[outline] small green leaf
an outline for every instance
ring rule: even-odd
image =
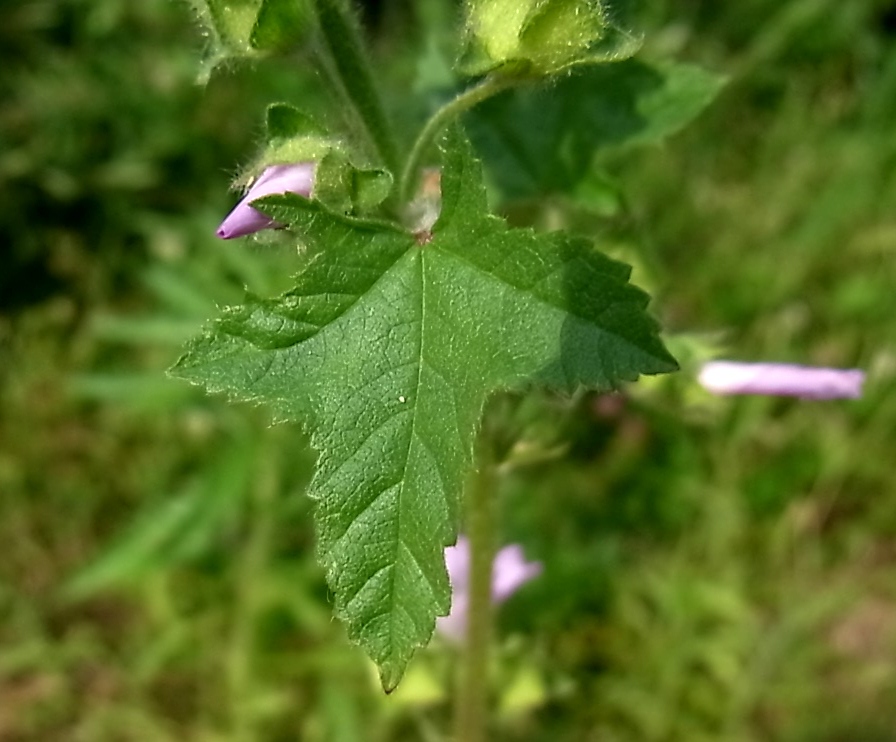
[[[606,34],[609,25],[600,0],[466,0],[467,23],[466,43],[460,61],[460,69],[467,75],[483,75],[500,68],[505,73],[512,69],[517,73],[544,75],[554,74],[576,64],[605,60],[607,56],[595,57],[592,52]]]
[[[363,214],[370,212],[386,200],[391,192],[393,184],[393,175],[388,171],[381,168],[372,168],[370,169],[355,169],[353,173],[352,198],[356,212]]]
[[[481,104],[469,116],[471,133],[489,168],[490,174],[508,198],[521,198],[551,192],[564,192],[574,188],[590,169],[595,153],[604,148],[656,143],[679,130],[703,110],[714,98],[724,84],[724,78],[689,64],[675,63],[650,64],[633,59],[612,64],[581,67],[573,74],[549,87],[507,92]]]
[[[292,290],[276,299],[247,298],[245,305],[230,308],[204,335],[193,342],[171,373],[217,392],[270,404],[278,418],[302,421],[320,458],[308,494],[315,500],[319,555],[335,597],[335,612],[378,665],[385,689],[396,687],[415,649],[430,640],[436,616],[447,613],[451,598],[442,550],[456,540],[463,480],[473,464],[473,444],[485,400],[492,391],[536,385],[567,393],[583,386],[607,389],[643,375],[673,371],[677,366],[658,338],[656,322],[645,312],[648,296],[628,283],[630,268],[597,252],[589,241],[558,233],[544,235],[513,229],[487,213],[481,168],[465,138],[454,129],[443,142],[442,212],[430,235],[413,235],[397,228],[342,218],[315,202],[290,194],[265,198],[253,204],[295,232],[305,248],[305,263]]]

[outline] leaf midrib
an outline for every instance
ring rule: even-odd
[[[409,401],[413,403],[413,411],[398,496],[398,512],[396,526],[395,548],[392,563],[397,566],[403,542],[402,525],[409,458],[416,435],[417,413],[421,402],[420,392],[424,353],[424,341],[426,329],[426,252],[421,250],[419,257],[419,278],[420,314],[417,352],[415,358],[417,365],[417,372],[413,392],[407,392],[413,395]],[[393,568],[390,579],[390,634],[389,638],[390,654],[393,658],[398,654],[395,645],[395,619],[397,598],[396,579],[397,570]],[[417,559],[410,548],[406,548],[407,553],[412,557],[424,579],[428,581],[426,571],[421,568]],[[434,597],[436,593],[435,587],[430,583],[430,592]],[[398,603],[398,607],[410,617],[407,609]],[[402,256],[408,256],[407,251]]]

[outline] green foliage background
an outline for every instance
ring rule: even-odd
[[[823,741],[896,739],[896,590],[893,579],[896,512],[891,458],[896,427],[894,317],[896,18],[886,2],[811,0],[677,3],[647,0],[616,7],[617,16],[646,35],[645,56],[692,61],[729,76],[729,85],[701,119],[661,147],[608,153],[572,205],[550,197],[537,201],[540,226],[564,223],[600,236],[635,264],[670,332],[684,371],[672,378],[634,387],[626,397],[497,399],[496,418],[525,429],[535,460],[504,478],[501,493],[505,541],[520,541],[546,572],[503,607],[494,677],[496,740]],[[260,139],[263,107],[273,98],[316,102],[315,84],[295,59],[215,72],[205,89],[193,85],[202,45],[185,3],[33,0],[5,8],[0,40],[0,223],[5,239],[0,285],[0,713],[1,740],[439,740],[448,710],[453,649],[438,642],[417,659],[396,695],[382,697],[371,664],[345,640],[314,558],[306,487],[314,460],[298,433],[253,408],[230,408],[163,377],[185,338],[247,287],[267,295],[284,288],[290,255],[276,244],[219,243],[212,232],[232,201],[226,184]],[[715,349],[737,357],[865,367],[870,375],[863,401],[830,403],[709,398],[693,382],[700,360]],[[432,31],[453,15],[446,4],[395,2],[367,12],[367,26],[395,109],[408,89],[439,92],[445,37]],[[507,203],[512,222],[532,221],[530,203]],[[421,40],[417,49],[397,46],[405,36]]]

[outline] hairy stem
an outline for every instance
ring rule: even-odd
[[[490,456],[480,455],[480,467],[471,480],[467,496],[467,531],[470,547],[470,574],[469,603],[467,607],[467,631],[459,670],[455,712],[455,742],[483,742],[487,737],[486,733],[488,717],[488,675],[489,653],[492,637],[492,608],[491,589],[494,552],[496,469]],[[485,454],[488,446],[482,445],[480,453]]]
[[[327,53],[324,66],[352,106],[381,162],[395,174],[398,168],[398,152],[394,137],[357,29],[339,0],[313,0]]]
[[[475,86],[464,91],[440,108],[427,122],[419,134],[402,172],[399,195],[402,201],[408,200],[418,177],[418,172],[422,164],[422,160],[435,137],[449,122],[474,106],[502,91],[526,82],[528,78],[495,75],[488,77]]]

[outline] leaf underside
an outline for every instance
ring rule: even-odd
[[[493,391],[535,385],[568,392],[580,387],[609,388],[640,375],[674,371],[676,365],[658,338],[656,324],[645,311],[648,296],[628,283],[629,267],[599,254],[588,241],[557,233],[546,235],[511,229],[487,212],[480,165],[463,135],[455,129],[443,141],[442,213],[430,236],[414,235],[398,229],[346,219],[295,195],[271,196],[254,204],[296,233],[307,258],[292,290],[274,300],[248,296],[244,305],[230,308],[204,335],[193,342],[171,373],[238,399],[266,402],[280,418],[301,421],[309,430],[320,460],[308,493],[316,502],[317,548],[335,598],[335,612],[378,665],[385,690],[395,688],[415,649],[431,640],[436,616],[448,612],[451,597],[442,551],[456,539],[463,479],[471,468],[474,439],[486,396]]]

